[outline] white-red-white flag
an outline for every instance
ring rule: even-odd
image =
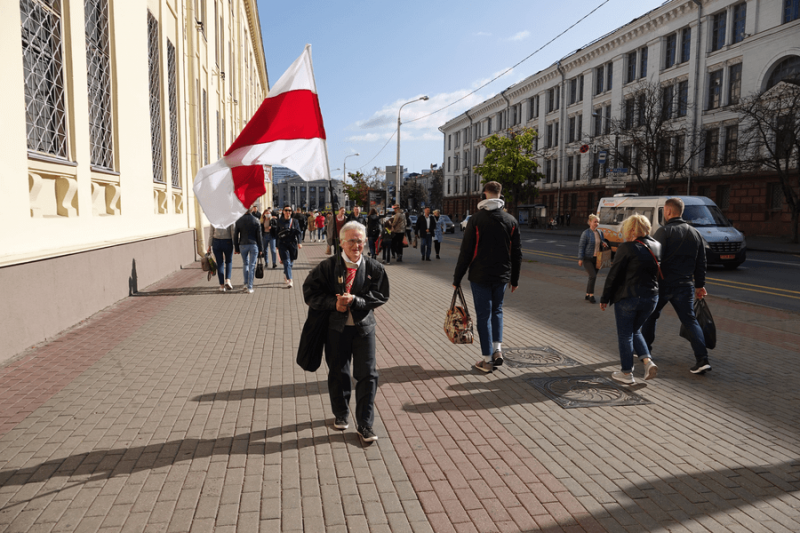
[[[314,77],[310,45],[306,45],[304,51],[275,84],[264,101],[235,141],[220,160],[201,169],[195,179],[193,189],[209,221],[216,227],[225,227],[233,223],[248,210],[255,200],[266,192],[263,165],[282,165],[290,168],[306,181],[329,179],[326,137]]]

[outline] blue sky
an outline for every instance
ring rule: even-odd
[[[556,2],[542,0],[479,2],[446,2],[434,0],[373,1],[297,0],[289,2],[258,0],[267,66],[271,84],[275,82],[302,51],[306,43],[311,43],[317,87],[327,135],[331,174],[340,178],[345,156],[359,152],[360,156],[347,158],[348,172],[396,164],[396,137],[378,154],[395,129],[400,104],[427,94],[428,102],[417,102],[402,108],[401,164],[414,172],[443,162],[442,134],[436,129],[450,119],[513,84],[551,65],[558,59],[660,5],[664,0],[564,0]],[[408,122],[436,110],[464,96],[533,52],[601,4],[595,13],[508,74],[448,109],[414,122]]]

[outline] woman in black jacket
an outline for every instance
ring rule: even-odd
[[[292,271],[292,267],[293,261],[297,259],[298,249],[302,247],[299,241],[301,233],[299,221],[292,216],[292,208],[286,204],[283,210],[283,214],[279,217],[278,224],[278,247],[279,255],[284,267],[286,288],[293,288]]]
[[[367,237],[369,244],[369,251],[371,259],[377,259],[376,242],[381,236],[382,227],[376,209],[372,208],[367,219]]]
[[[612,372],[612,379],[630,385],[636,383],[633,376],[634,352],[644,363],[644,379],[648,380],[656,377],[657,367],[651,360],[649,351],[641,331],[642,326],[655,308],[658,300],[658,280],[661,275],[660,267],[661,253],[661,245],[649,236],[651,225],[647,218],[638,214],[634,214],[623,222],[622,234],[626,242],[619,245],[613,263],[607,276],[601,299],[600,309],[604,311],[609,304],[614,304],[621,364],[621,372]]]

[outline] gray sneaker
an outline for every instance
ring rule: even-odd
[[[645,363],[644,374],[644,380],[650,380],[656,378],[658,369],[655,363],[651,361]]]
[[[620,383],[627,385],[632,385],[636,383],[634,377],[632,373],[627,374],[619,371],[612,372],[612,379]]]

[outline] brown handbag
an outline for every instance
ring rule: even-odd
[[[474,339],[473,330],[473,323],[469,315],[468,308],[460,285],[454,292],[450,307],[447,312],[445,321],[444,330],[450,341],[455,344],[472,344]],[[461,306],[456,306],[456,297],[459,297]]]

